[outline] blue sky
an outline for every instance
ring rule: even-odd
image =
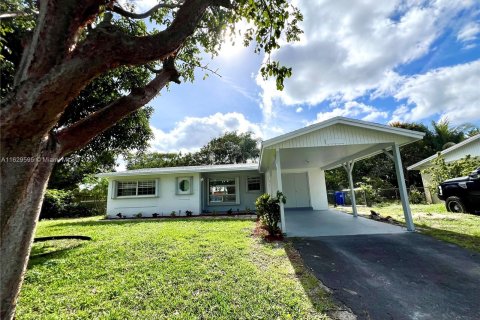
[[[272,80],[265,81],[258,75],[264,56],[254,54],[252,48],[226,46],[214,60],[207,61],[212,69],[217,68],[222,77],[213,75],[202,81],[203,71],[199,71],[195,83],[174,84],[149,104],[156,108],[150,123],[156,137],[151,144],[155,151],[194,151],[216,136],[226,131],[253,131],[258,138],[266,139],[335,116],[344,116],[387,124],[392,121],[413,121],[428,124],[433,120],[448,118],[454,126],[467,122],[480,126],[480,4],[479,0],[463,1],[447,0],[429,1],[415,0],[395,1],[305,0],[294,2],[304,14],[303,33],[301,42],[285,45],[272,56],[293,69],[293,76],[285,82],[285,89],[278,93]],[[140,9],[152,5],[152,0],[138,2]]]

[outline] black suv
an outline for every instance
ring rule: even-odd
[[[445,181],[438,186],[438,195],[439,199],[444,200],[447,211],[451,212],[470,213],[475,213],[480,210],[480,168],[478,168],[468,176],[450,179]]]

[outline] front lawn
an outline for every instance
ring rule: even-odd
[[[441,240],[457,244],[463,247],[480,252],[480,215],[456,213],[447,212],[443,203],[439,204],[423,205],[416,205],[412,204],[411,208],[414,222],[418,230],[423,233],[432,236]],[[371,208],[367,207],[358,207],[359,214],[365,215],[369,215],[371,210],[375,211],[383,217],[390,216],[394,219],[403,223],[405,221],[403,211],[401,204],[390,204],[383,206],[375,206]]]
[[[329,296],[310,273],[306,271],[291,247],[282,243],[266,243],[252,236],[254,221],[243,220],[98,221],[98,217],[80,219],[40,221],[36,236],[67,235],[82,235],[92,237],[92,241],[63,240],[35,244],[17,308],[17,319],[293,319],[325,319],[327,310],[334,308]]]

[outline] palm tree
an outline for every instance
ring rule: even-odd
[[[433,133],[434,133],[433,137],[433,141],[434,147],[436,151],[440,151],[452,146],[452,145],[460,142],[465,139],[465,134],[461,127],[452,128],[448,119],[443,119],[436,122],[432,120]]]

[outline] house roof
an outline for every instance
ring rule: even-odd
[[[245,164],[236,164],[214,165],[192,166],[173,167],[159,168],[149,168],[116,172],[112,172],[104,173],[97,174],[98,177],[115,177],[138,176],[146,175],[169,174],[175,174],[196,173],[219,172],[230,172],[247,171],[258,170],[258,163],[247,163]]]
[[[276,149],[282,150],[281,167],[286,169],[304,167],[319,167],[325,170],[334,168],[349,160],[360,160],[391,149],[393,144],[404,145],[422,139],[426,133],[359,120],[342,117],[335,117],[325,121],[314,124],[268,140],[263,142],[260,158],[260,170],[264,171],[274,162]]]
[[[479,139],[480,139],[480,134],[476,135],[456,144],[455,145],[440,152],[439,153],[441,155],[445,155],[455,150],[473,142]],[[437,153],[412,165],[407,168],[407,170],[418,170],[422,169],[425,165],[426,164],[438,157],[438,152]]]
[[[294,131],[281,135],[262,142],[262,149],[284,141],[324,128],[337,124],[343,124],[363,128],[392,133],[409,137],[422,139],[425,134],[426,133],[406,129],[389,126],[361,120],[353,119],[339,116],[317,123],[313,124],[303,128],[298,129]]]

